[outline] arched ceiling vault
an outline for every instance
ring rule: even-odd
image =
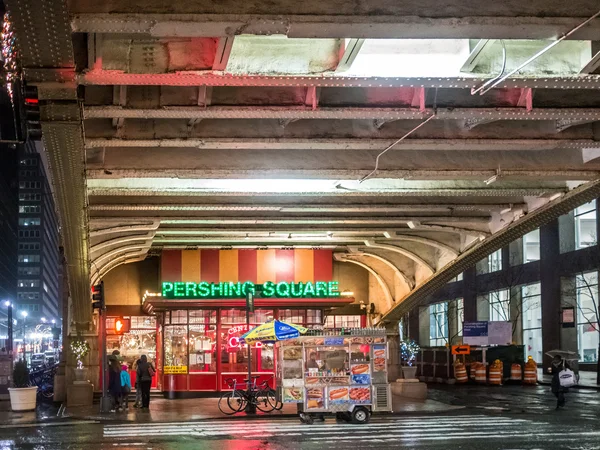
[[[597,43],[600,39],[600,21],[593,21],[484,95],[471,92],[499,73],[504,65],[501,39],[507,50],[506,69],[510,71],[548,45],[548,36],[561,36],[598,11],[594,2],[580,1],[576,5],[536,0],[521,3],[486,0],[457,0],[424,3],[372,0],[358,10],[351,4],[282,0],[267,2],[208,2],[53,0],[44,1],[44,14],[30,14],[39,8],[34,0],[5,0],[17,38],[24,82],[37,88],[42,132],[59,214],[75,320],[83,330],[89,328],[89,286],[113,267],[168,248],[332,248],[338,253],[361,249],[390,261],[415,287],[387,313],[391,321],[407,305],[473,255],[496,248],[496,236],[518,237],[519,224],[543,209],[558,204],[579,186],[590,187],[600,176],[600,85]],[[393,273],[395,269],[373,256],[347,256],[340,259]],[[361,48],[355,55],[345,49]]]

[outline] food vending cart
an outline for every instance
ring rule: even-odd
[[[309,335],[277,343],[277,382],[279,398],[285,403],[296,403],[301,420],[305,423],[312,423],[316,417],[323,418],[325,414],[336,414],[336,418],[357,423],[367,423],[373,411],[391,411],[391,396],[387,372],[388,348],[385,329],[369,328],[365,329],[350,329],[338,332],[310,330]]]

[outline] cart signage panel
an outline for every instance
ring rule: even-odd
[[[259,298],[335,298],[340,296],[338,281],[294,282],[277,282],[267,281],[262,284],[256,284],[250,281],[242,282],[225,282],[215,283],[202,281],[198,283],[194,282],[176,282],[164,281],[162,285],[162,297],[168,299],[244,299],[250,293]]]

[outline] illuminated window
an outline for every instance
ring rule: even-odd
[[[598,363],[599,330],[598,317],[598,308],[600,304],[598,284],[598,272],[588,272],[576,277],[577,320],[577,326],[579,357],[581,362],[590,363]]]
[[[489,273],[502,270],[502,250],[498,250],[487,256],[489,257],[488,258],[488,271]]]
[[[429,306],[430,326],[430,346],[445,346],[448,342],[448,302],[443,302],[434,304]]]
[[[504,289],[488,293],[489,305],[489,315],[490,321],[510,321],[510,304],[509,293],[508,289]]]
[[[524,354],[525,360],[530,355],[536,362],[540,363],[543,361],[542,328],[541,291],[540,283],[528,285],[521,287],[522,309],[521,313],[522,317]]]
[[[537,229],[523,236],[523,262],[527,263],[528,262],[536,261],[540,259],[540,233],[539,229]]]
[[[597,244],[596,225],[596,201],[594,200],[575,209],[575,213],[574,217],[575,221],[576,248],[578,249],[588,247]]]

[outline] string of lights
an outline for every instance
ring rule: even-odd
[[[18,53],[16,43],[16,37],[12,27],[9,14],[5,13],[3,18],[2,27],[2,31],[0,35],[1,49],[2,57],[4,61],[5,83],[6,81],[7,90],[12,101],[13,98],[13,83],[19,76],[19,71],[17,59]]]

